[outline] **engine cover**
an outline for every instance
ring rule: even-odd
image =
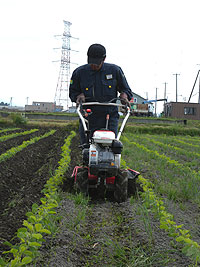
[[[112,145],[112,143],[115,138],[115,133],[111,131],[107,130],[96,130],[94,133],[92,139],[93,137],[94,143],[100,143],[100,144],[105,146],[110,145],[108,146]]]
[[[101,146],[98,144],[91,144],[89,150],[89,163],[90,173],[94,175],[101,175],[105,174],[107,177],[116,175],[120,166],[120,159],[119,155],[114,154],[111,148],[112,147],[105,147]]]

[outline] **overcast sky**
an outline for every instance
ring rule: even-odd
[[[89,0],[0,0],[0,101],[9,102],[12,96],[14,105],[24,105],[33,101],[54,101],[60,66],[60,63],[52,63],[56,60],[60,60],[61,51],[53,49],[62,46],[62,40],[53,36],[63,33],[64,28],[63,19],[72,23],[70,28],[72,36],[79,38],[79,40],[71,39],[71,48],[80,52],[71,52],[71,61],[79,65],[71,64],[71,72],[78,66],[86,63],[87,59],[86,55],[88,47],[93,43],[101,43],[107,48],[106,62],[118,65],[122,68],[132,91],[146,98],[155,99],[157,87],[158,98],[164,98],[164,83],[166,82],[167,96],[169,101],[176,101],[176,82],[174,73],[178,73],[178,101],[188,101],[197,73],[200,67],[200,46],[200,0],[103,0],[99,1]],[[191,102],[198,102],[198,83],[195,88]]]

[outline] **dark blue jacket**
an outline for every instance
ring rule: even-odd
[[[129,86],[121,68],[116,65],[107,63],[103,63],[102,68],[98,71],[92,70],[89,64],[84,65],[77,68],[73,73],[71,79],[69,91],[69,96],[72,102],[76,102],[76,97],[83,92],[86,98],[86,102],[91,102],[95,101],[100,102],[107,102],[117,97],[117,92],[125,92],[127,95],[129,100],[133,97],[132,92]],[[112,110],[117,110],[115,109],[109,109]]]

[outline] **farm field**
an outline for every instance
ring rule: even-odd
[[[142,173],[137,180],[137,192],[124,203],[116,203],[111,195],[106,195],[104,199],[97,199],[94,193],[88,198],[74,192],[70,187],[71,175],[74,167],[81,164],[81,152],[78,147],[79,139],[77,124],[70,123],[61,127],[37,127],[37,125],[26,127],[0,128],[0,207],[1,211],[0,226],[0,250],[2,258],[0,265],[5,266],[165,266],[199,266],[200,262],[200,143],[199,135],[190,136],[186,131],[179,135],[144,133],[133,132],[128,126],[121,139],[124,146],[122,156],[122,168],[129,167]],[[3,253],[9,249],[11,253]]]

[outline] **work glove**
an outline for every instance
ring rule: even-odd
[[[78,95],[76,101],[76,105],[78,106],[81,102],[84,103],[85,101],[85,95],[82,93]]]
[[[127,94],[123,92],[120,94],[120,99],[122,104],[124,105],[128,105],[126,106],[130,107],[130,103],[129,103]]]

